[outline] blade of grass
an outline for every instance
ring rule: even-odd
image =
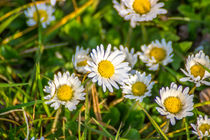
[[[158,124],[154,121],[147,111],[143,108],[139,102],[137,102],[137,103],[141,109],[142,109],[149,119],[152,124],[160,135],[162,135],[165,140],[169,140],[167,136],[165,134],[161,129]]]
[[[110,138],[113,140],[115,139],[114,136],[113,136],[106,130],[107,129],[103,127],[98,121],[93,118],[92,118],[99,127],[100,125],[100,129],[101,127],[102,129],[108,136]]]
[[[11,22],[18,17],[21,13],[18,13],[16,14],[5,21],[0,25],[0,34],[6,29],[8,25],[10,25]]]
[[[17,122],[16,121],[5,118],[0,118],[0,121],[5,121],[10,122],[19,126],[21,125]]]
[[[106,133],[102,131],[92,128],[91,127],[84,124],[81,124],[84,126],[88,129],[92,131],[98,133],[96,134],[102,135],[108,137],[110,136]]]
[[[115,140],[119,140],[120,138],[120,132],[122,125],[122,123],[121,123],[117,132],[116,137],[115,135]]]
[[[0,88],[4,88],[11,87],[24,86],[29,84],[27,83],[8,83],[10,84],[6,83],[0,83]]]
[[[6,44],[12,40],[14,40],[21,37],[31,31],[35,29],[36,28],[37,28],[36,24],[35,26],[30,27],[20,32],[18,32],[4,39],[3,38],[2,44]]]
[[[194,105],[194,109],[195,108],[206,105],[210,105],[210,101],[205,101],[207,102],[198,103]]]
[[[26,103],[20,104],[13,106],[1,109],[0,108],[0,113],[6,112],[11,110],[18,109],[23,108],[21,107],[26,107],[31,106],[35,104],[45,103],[44,102],[43,100],[35,100],[37,101],[33,101]]]

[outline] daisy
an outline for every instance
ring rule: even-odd
[[[210,83],[210,82],[204,80],[210,77],[210,73],[202,67],[204,66],[208,68],[209,70],[210,68],[210,64],[209,57],[202,52],[204,51],[199,51],[194,57],[194,54],[190,55],[187,59],[186,64],[185,66],[187,71],[186,71],[182,69],[181,68],[182,72],[188,77],[181,78],[180,81],[184,82],[188,81],[193,82],[197,85],[195,86],[198,87],[202,84],[208,85],[209,87]],[[203,66],[201,66],[202,64]]]
[[[111,52],[111,45],[109,44],[106,50],[104,50],[104,46],[101,44],[99,47],[98,45],[96,50],[94,49],[92,50],[91,55],[92,61],[88,61],[88,66],[85,67],[86,70],[90,72],[88,76],[90,79],[91,77],[93,82],[98,82],[98,85],[103,87],[103,91],[105,92],[107,87],[111,93],[113,90],[112,86],[113,86],[117,89],[119,89],[119,88],[118,84],[122,85],[128,78],[128,70],[129,72],[131,68],[128,66],[128,62],[122,62],[125,60],[125,56],[121,51],[117,50],[116,50],[113,52]]]
[[[143,52],[144,53],[140,52],[139,54],[139,58],[149,67],[149,70],[153,70],[154,71],[158,70],[159,66],[159,64],[166,65],[169,63],[171,63],[173,61],[172,56],[173,58],[173,54],[171,54],[173,51],[172,47],[172,43],[170,40],[168,43],[164,40],[166,39],[162,39],[160,43],[158,40],[156,40],[147,46],[145,45],[144,44],[141,48]]]
[[[69,72],[66,72],[62,74],[59,71],[57,75],[55,73],[54,78],[54,80],[48,82],[49,86],[45,86],[44,91],[50,94],[46,96],[43,98],[50,101],[44,102],[47,104],[51,104],[51,107],[55,107],[54,108],[56,111],[58,109],[60,105],[65,105],[65,107],[69,109],[69,111],[75,110],[76,109],[76,105],[78,104],[80,100],[84,100],[85,99],[84,94],[85,96],[83,85],[82,87],[81,82],[73,73],[71,76]]]
[[[126,56],[125,61],[128,62],[130,67],[133,68],[137,61],[137,58],[138,54],[136,53],[134,53],[134,49],[133,47],[129,53],[129,51],[127,47],[123,47],[121,44],[119,50],[120,48],[120,52],[121,50],[125,56]],[[114,49],[115,50],[117,50],[116,46]]]
[[[204,116],[206,117],[202,117],[200,114],[199,117],[197,119],[197,125],[193,124],[190,125],[192,126],[194,130],[192,132],[200,137],[197,138],[202,139],[204,137],[210,137],[210,117],[209,119],[207,115]]]
[[[175,125],[175,118],[178,120],[188,116],[192,116],[193,114],[192,112],[194,103],[193,102],[193,95],[189,95],[188,92],[189,92],[189,88],[187,86],[183,91],[183,88],[180,84],[179,88],[175,83],[171,83],[170,89],[169,87],[168,87],[160,89],[160,98],[158,97],[156,97],[155,102],[161,107],[156,107],[157,111],[162,115],[166,115],[167,118],[170,119],[171,124],[174,125]]]
[[[135,75],[130,75],[129,78],[128,82],[121,87],[123,90],[122,92],[126,94],[127,95],[124,95],[125,98],[134,99],[137,101],[138,101],[142,102],[143,98],[147,96],[151,96],[151,90],[153,86],[156,83],[152,82],[151,81],[151,75],[146,76],[146,72],[142,73],[139,72],[137,70]]]
[[[48,7],[46,4],[38,4],[36,5],[37,7],[40,19],[40,21],[42,25],[43,28],[47,28],[45,27],[50,24],[50,22],[55,20],[55,16],[52,15],[54,11],[55,11],[53,7],[49,5]],[[37,11],[35,6],[32,6],[23,12],[25,13],[25,16],[29,18],[27,22],[28,26],[33,26],[37,24],[38,24],[38,16]]]
[[[73,54],[72,61],[74,65],[74,67],[78,72],[86,74],[84,73],[88,73],[87,72],[85,69],[86,64],[87,66],[87,61],[90,61],[91,60],[89,56],[89,49],[84,50],[82,46],[81,49],[78,45],[76,48],[76,52],[74,56]]]
[[[150,21],[157,17],[157,15],[162,14],[166,14],[167,12],[167,10],[161,8],[165,5],[162,2],[158,3],[157,4],[158,0],[121,0],[120,4],[117,0],[113,0],[114,8],[118,11],[119,15],[125,19],[126,20],[130,20],[130,24],[133,28],[140,22],[146,21]]]

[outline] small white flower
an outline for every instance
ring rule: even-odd
[[[130,67],[133,68],[136,63],[137,63],[137,59],[138,55],[137,53],[134,53],[134,49],[133,47],[129,53],[129,51],[127,47],[123,47],[121,44],[119,50],[120,48],[120,52],[121,50],[125,56],[126,56],[125,61],[128,62]],[[114,50],[115,50],[119,49],[115,47]]]
[[[47,104],[51,104],[51,107],[54,107],[55,110],[57,110],[61,104],[62,105],[63,105],[71,111],[76,109],[76,105],[78,104],[80,100],[84,100],[85,99],[84,94],[85,96],[83,85],[82,87],[81,82],[73,73],[71,76],[69,72],[67,72],[63,73],[63,76],[60,72],[56,75],[55,73],[54,78],[54,80],[48,82],[49,86],[45,86],[44,91],[50,94],[46,96],[43,98],[50,101],[44,102]]]
[[[88,76],[90,79],[91,77],[93,82],[98,82],[98,85],[103,87],[103,90],[105,93],[106,89],[107,87],[111,93],[113,90],[112,86],[113,86],[117,89],[119,89],[119,88],[118,84],[122,85],[128,78],[128,72],[131,68],[129,67],[127,62],[123,62],[125,58],[125,56],[121,51],[117,50],[116,50],[113,52],[111,52],[111,45],[109,44],[106,50],[104,50],[104,46],[101,43],[100,48],[98,45],[96,51],[94,48],[92,51],[90,55],[91,55],[92,61],[88,61],[88,66],[85,67],[86,70],[90,72]]]
[[[114,8],[118,11],[119,15],[125,19],[126,20],[130,20],[130,24],[133,28],[140,22],[146,21],[150,21],[157,17],[157,15],[162,14],[166,14],[167,12],[167,10],[161,8],[165,5],[162,2],[158,3],[157,4],[158,0],[121,0],[120,4],[117,0],[113,0]]]
[[[55,16],[53,16],[54,11],[55,11],[53,7],[49,5],[48,6],[45,4],[37,4],[37,9],[36,11],[36,9],[35,6],[32,6],[23,12],[25,13],[25,16],[29,18],[27,22],[28,26],[33,26],[37,24],[38,24],[38,16],[37,12],[38,9],[38,11],[40,19],[40,21],[42,25],[43,28],[47,28],[45,27],[50,24],[50,22],[55,20]]]
[[[186,82],[187,81],[193,82],[197,85],[195,86],[198,87],[202,84],[208,85],[209,87],[210,83],[210,82],[204,80],[210,77],[210,73],[201,66],[202,65],[210,69],[210,64],[209,57],[202,52],[204,51],[199,51],[194,57],[194,54],[190,55],[187,59],[186,64],[185,66],[187,71],[186,71],[182,69],[181,68],[182,72],[188,77],[181,78],[180,81]]]
[[[80,49],[78,45],[76,48],[76,52],[74,56],[73,54],[72,61],[74,65],[74,68],[79,72],[84,74],[88,72],[85,70],[85,68],[86,64],[87,66],[87,61],[90,61],[91,60],[89,54],[89,49],[84,50],[82,46]]]
[[[190,125],[192,126],[194,130],[192,132],[197,135],[198,135],[198,139],[202,139],[204,137],[210,137],[210,117],[209,119],[207,115],[206,114],[203,118],[200,114],[199,117],[197,119],[197,125],[193,124]]]
[[[153,70],[154,71],[158,70],[159,66],[159,64],[166,65],[169,63],[171,63],[173,61],[172,56],[173,58],[173,54],[170,54],[173,52],[172,43],[170,40],[168,43],[164,40],[166,39],[162,39],[162,41],[160,42],[157,40],[156,40],[147,46],[145,45],[144,44],[141,48],[143,52],[144,53],[140,52],[139,54],[139,58],[149,67],[149,70]]]
[[[125,98],[134,99],[137,101],[138,101],[142,102],[143,98],[147,96],[151,96],[151,90],[153,86],[156,83],[152,82],[151,81],[151,75],[146,76],[146,72],[142,73],[139,72],[137,70],[135,75],[131,75],[129,76],[129,80],[122,86],[120,87],[124,90],[122,92],[126,94],[127,95],[124,95]]]
[[[169,118],[172,125],[175,125],[175,118],[178,120],[188,116],[192,116],[193,115],[193,111],[192,113],[194,103],[193,102],[193,95],[189,95],[188,92],[189,92],[189,88],[187,86],[183,91],[183,88],[180,84],[179,88],[175,83],[171,83],[170,89],[169,87],[168,87],[160,89],[160,98],[158,97],[156,97],[155,102],[161,107],[156,107],[157,111],[162,115],[166,115],[166,117],[168,120]]]

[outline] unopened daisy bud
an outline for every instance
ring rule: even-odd
[[[88,72],[85,70],[85,66],[87,66],[87,61],[90,61],[91,59],[89,55],[89,49],[84,50],[82,46],[81,49],[78,45],[76,48],[76,52],[74,56],[73,54],[72,61],[74,65],[74,68],[79,72],[84,74]]]
[[[192,132],[197,135],[198,135],[198,139],[202,139],[204,137],[210,137],[210,117],[209,119],[207,115],[206,114],[203,118],[200,114],[199,117],[197,119],[197,124],[195,125],[196,124],[191,124],[191,126],[192,126],[194,130]]]
[[[43,28],[46,28],[50,23],[50,22],[55,20],[55,16],[53,16],[54,8],[52,6],[48,5],[48,6],[45,4],[39,4],[35,5],[37,6],[37,11],[35,6],[32,6],[23,12],[25,13],[25,16],[29,18],[27,22],[28,26],[33,26],[37,24],[38,24],[39,21],[38,16],[39,18],[40,16],[40,21]],[[39,16],[38,15],[39,13]]]
[[[129,80],[127,80],[127,82],[122,86],[121,87],[123,91],[121,92],[125,93],[124,97],[127,98],[131,99],[135,99],[137,101],[142,102],[144,97],[149,96],[151,96],[151,90],[154,84],[154,82],[151,82],[151,75],[149,75],[147,76],[145,72],[143,73],[141,73],[137,71],[136,72],[134,75],[129,75]]]
[[[127,47],[123,47],[121,44],[119,47],[120,51],[122,51],[122,53],[126,56],[125,61],[128,62],[130,67],[133,68],[137,61],[138,54],[136,53],[134,53],[134,49],[133,47],[129,53],[129,51]],[[118,50],[119,49],[115,47],[114,50]]]
[[[52,6],[55,6],[56,2],[56,0],[50,0]]]
[[[158,70],[160,64],[165,65],[172,62],[173,61],[172,57],[173,57],[172,51],[173,53],[172,43],[170,40],[168,43],[164,40],[166,39],[162,39],[160,43],[158,40],[156,40],[147,46],[145,45],[144,44],[141,48],[143,52],[141,52],[139,53],[139,57],[149,68],[149,70],[153,70],[154,71]]]
[[[85,67],[86,70],[90,72],[88,75],[89,78],[92,78],[92,82],[98,82],[98,86],[102,86],[104,92],[105,92],[107,87],[110,92],[113,92],[113,87],[117,88],[115,89],[119,89],[119,88],[118,84],[122,85],[128,78],[128,72],[129,72],[131,68],[128,66],[128,62],[122,62],[125,60],[125,56],[121,51],[117,50],[116,50],[113,52],[111,52],[111,45],[109,44],[106,50],[104,50],[104,46],[102,44],[99,46],[97,46],[97,49],[93,49],[90,55],[91,55],[92,60],[90,61],[88,61],[88,66]]]
[[[134,28],[140,22],[146,21],[150,21],[157,17],[157,15],[161,14],[165,14],[168,12],[164,9],[161,8],[164,6],[164,3],[157,3],[158,0],[121,0],[120,4],[117,0],[113,0],[114,8],[118,11],[119,15],[123,17],[126,20],[130,20],[130,26]]]
[[[198,53],[194,55],[194,54],[188,56],[187,60],[186,61],[186,66],[185,64],[186,71],[182,69],[181,70],[187,77],[182,78],[179,80],[184,82],[188,81],[193,82],[197,85],[195,86],[198,87],[202,84],[208,85],[209,87],[210,83],[204,79],[208,79],[210,77],[210,73],[206,70],[203,68],[205,67],[209,69],[210,69],[210,64],[209,57],[202,52],[204,51],[199,51]]]
[[[66,72],[62,74],[60,72],[56,75],[55,73],[54,78],[54,80],[48,82],[49,86],[45,86],[44,91],[50,94],[43,98],[50,101],[44,102],[47,104],[51,104],[50,106],[55,108],[53,109],[57,110],[58,109],[60,105],[65,105],[65,107],[69,109],[69,111],[75,110],[76,109],[76,105],[78,104],[80,100],[84,100],[85,99],[84,94],[85,96],[83,85],[82,87],[81,82],[73,73],[71,76],[69,72]]]
[[[187,86],[183,91],[183,87],[181,86],[182,85],[178,86],[174,83],[171,83],[170,89],[169,87],[168,87],[160,89],[160,98],[158,97],[156,97],[155,102],[161,107],[156,107],[157,111],[162,115],[166,115],[166,118],[170,119],[171,124],[174,125],[175,125],[175,119],[177,119],[179,120],[185,117],[194,115],[193,114],[193,111],[192,113],[194,103],[193,102],[193,95],[189,95],[188,92],[189,92],[189,88]]]

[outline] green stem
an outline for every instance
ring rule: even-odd
[[[184,118],[185,125],[187,137],[187,140],[191,140],[190,139],[189,131],[187,118]]]
[[[143,43],[146,43],[148,39],[146,29],[144,25],[142,23],[141,25],[142,35]]]
[[[88,109],[89,102],[89,98],[88,93],[86,93],[85,106],[85,126],[89,126],[88,125],[89,115],[89,107]],[[87,137],[87,129],[88,131],[87,127],[85,127],[84,134],[83,135],[83,139],[85,140]]]
[[[126,39],[127,37],[126,42],[127,43],[125,43],[128,48],[130,47],[130,43],[132,35],[132,33],[133,31],[131,26],[130,25],[128,32]]]
[[[42,27],[40,19],[40,17],[36,4],[35,5],[36,11],[38,16],[37,16],[39,20],[38,21],[38,48],[36,54],[36,66],[35,64],[36,70],[36,76],[35,81],[37,81],[38,87],[40,94],[42,100],[44,100],[43,86],[42,85],[40,73],[40,65],[41,55],[43,51],[42,38]],[[48,106],[44,103],[43,104],[44,108],[49,118],[51,116]]]

